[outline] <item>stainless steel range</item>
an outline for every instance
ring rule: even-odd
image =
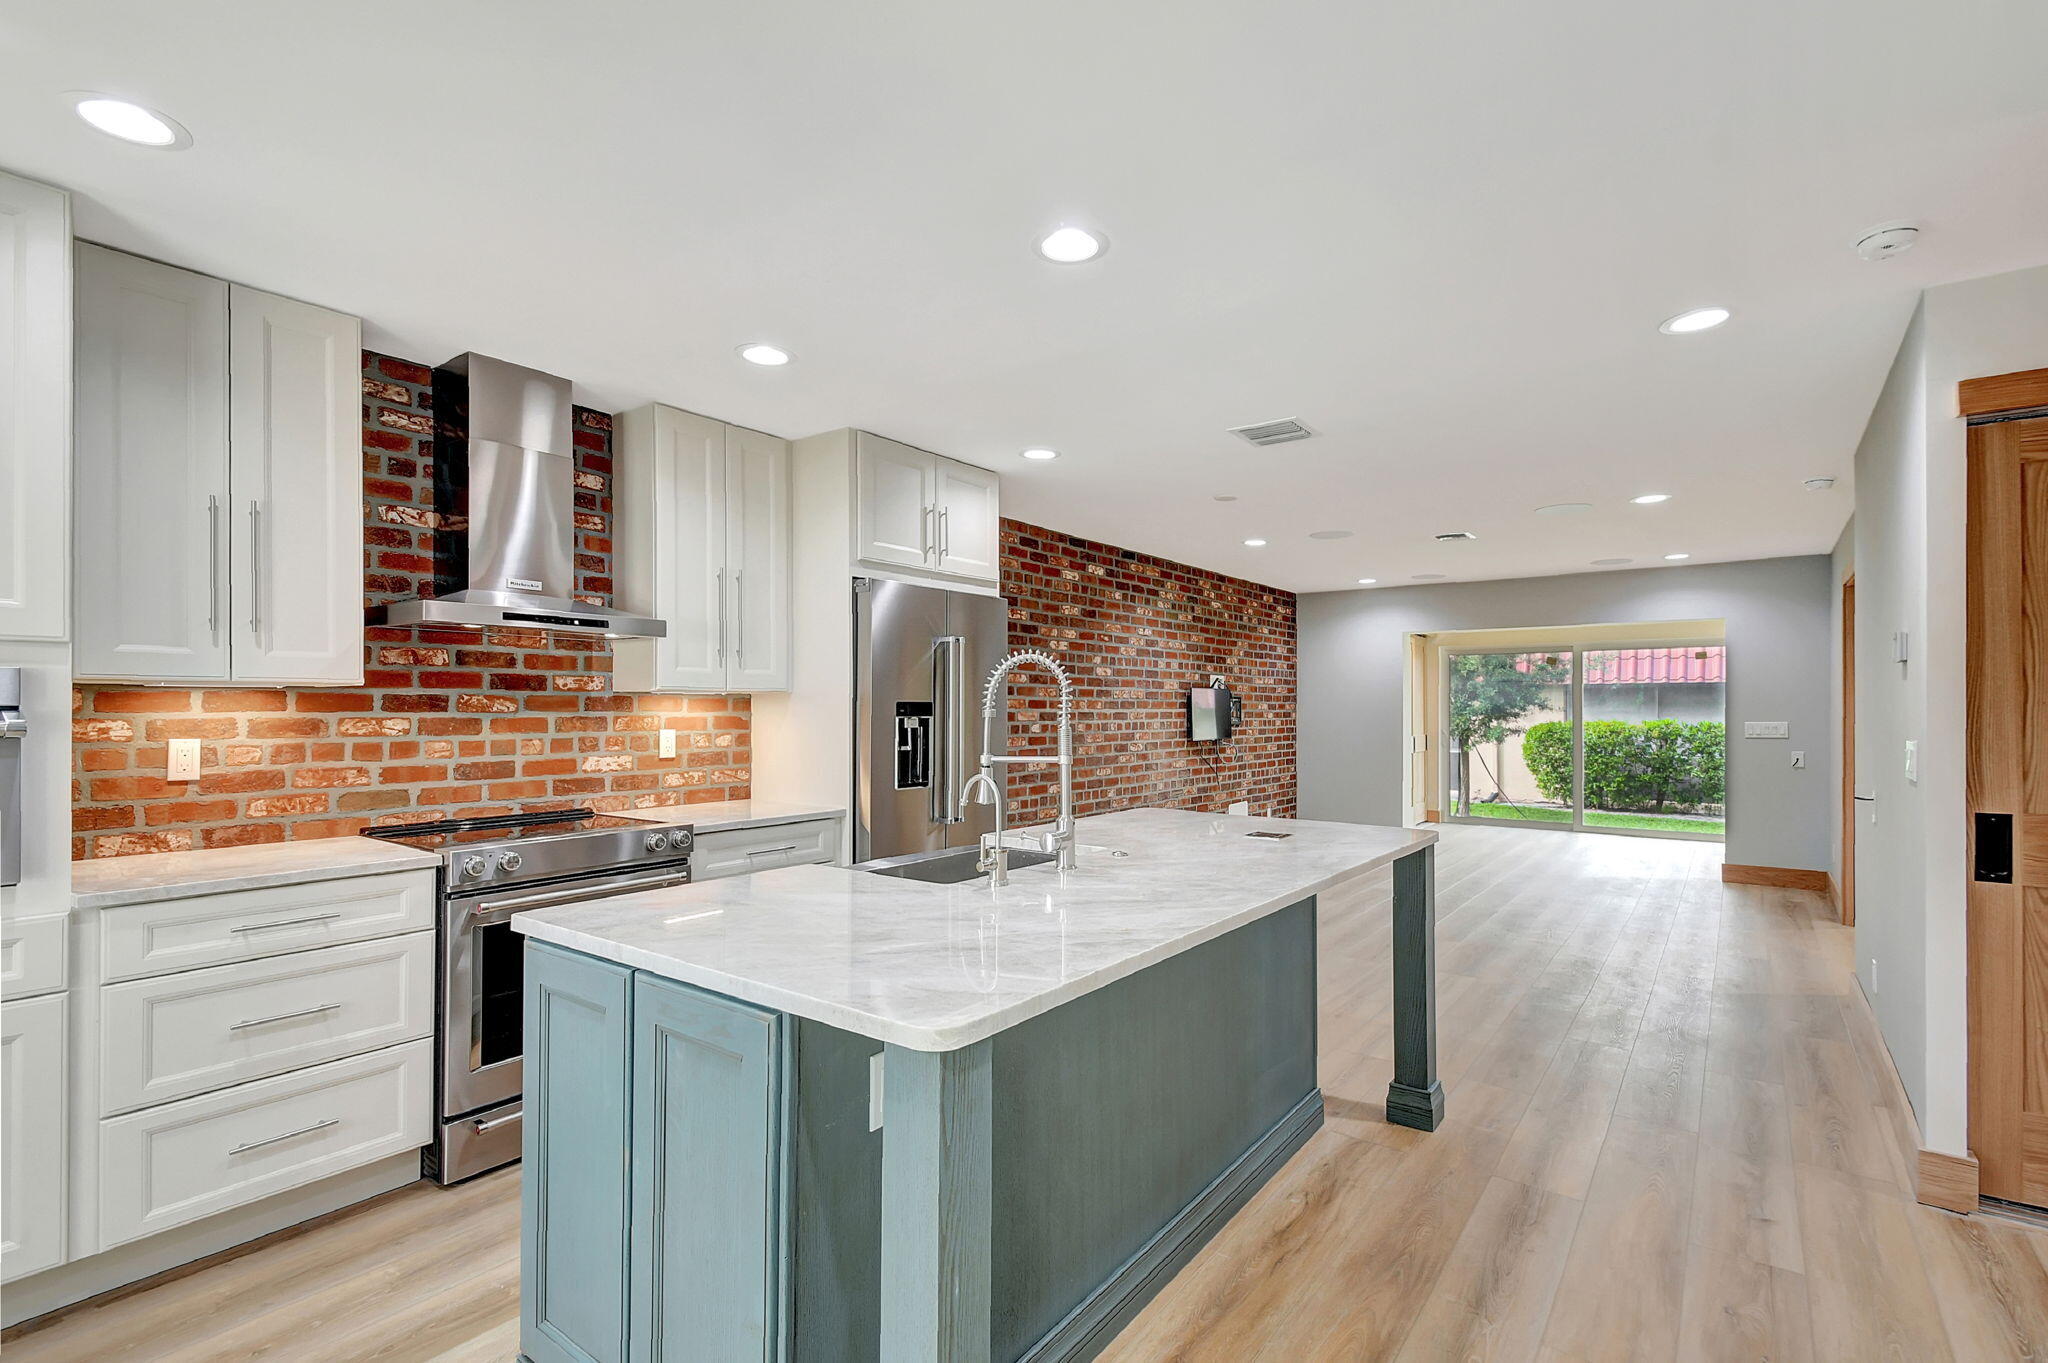
[[[520,1158],[523,944],[509,923],[521,911],[689,882],[692,830],[578,808],[387,826],[366,830],[366,834],[440,855],[436,1077],[438,1117],[433,1144],[422,1158],[425,1176],[450,1184]]]

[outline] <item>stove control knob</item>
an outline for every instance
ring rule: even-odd
[[[518,871],[523,863],[523,856],[518,851],[507,851],[500,857],[500,869],[508,873]]]
[[[472,855],[464,858],[461,863],[461,872],[465,877],[474,878],[483,876],[487,870],[485,859],[480,856]]]
[[[651,832],[646,835],[644,842],[645,850],[649,853],[660,853],[668,849],[669,843],[668,835],[661,832]]]

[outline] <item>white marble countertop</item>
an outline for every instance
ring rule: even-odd
[[[73,907],[81,909],[99,909],[239,890],[346,877],[437,868],[439,857],[412,848],[357,835],[235,847],[137,855],[76,862],[72,870]]]
[[[698,832],[720,831],[767,826],[844,815],[844,807],[818,805],[800,802],[754,799],[630,809],[619,813],[619,817],[641,819],[673,825],[682,824],[693,825]]]
[[[915,1050],[944,1051],[966,1046],[1437,841],[1433,831],[1142,809],[1080,820],[1078,866],[1064,874],[1050,864],[1014,870],[1000,890],[982,880],[946,887],[825,865],[795,867],[518,914],[513,925],[538,939]],[[1279,841],[1247,837],[1258,830],[1290,834]]]

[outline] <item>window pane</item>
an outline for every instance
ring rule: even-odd
[[[1727,657],[1722,645],[1585,650],[1583,681],[1586,821],[1589,826],[1720,835],[1725,828],[1725,696]]]
[[[1571,708],[1572,654],[1568,652],[1474,653],[1450,655],[1447,727],[1449,814],[1523,822],[1572,823],[1573,771]]]

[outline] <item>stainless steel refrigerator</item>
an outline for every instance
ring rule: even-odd
[[[879,579],[855,580],[854,862],[973,844],[994,825],[991,805],[961,803],[960,789],[977,768],[980,752],[980,697],[984,680],[1007,652],[1008,608],[1005,599]],[[999,714],[992,741],[997,752],[1006,751],[1004,718]]]

